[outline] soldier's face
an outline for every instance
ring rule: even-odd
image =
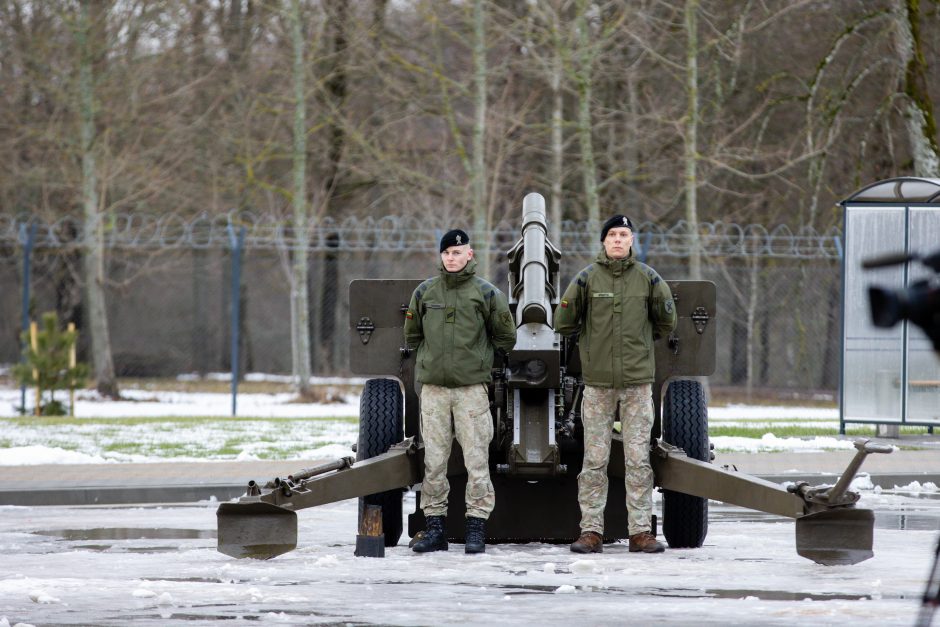
[[[451,272],[457,272],[463,269],[473,257],[473,251],[468,244],[467,245],[453,246],[447,248],[441,254],[442,263],[446,271]]]
[[[603,243],[607,256],[613,259],[621,259],[627,257],[633,242],[633,234],[630,228],[624,227],[615,227],[608,231]]]

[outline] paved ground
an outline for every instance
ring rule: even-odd
[[[108,464],[0,466],[0,505],[71,505],[137,503],[182,503],[215,498],[224,500],[242,495],[248,482],[253,479],[263,483],[277,476],[285,476],[330,460],[294,460],[284,461],[121,463]],[[855,454],[850,451],[831,451],[817,453],[795,452],[769,453],[719,453],[714,463],[777,482],[804,480],[812,484],[832,483],[847,466]],[[872,454],[866,460],[860,471],[870,473],[873,484],[888,488],[917,481],[940,483],[940,435],[920,435],[915,438],[887,439],[880,441],[902,447],[890,454]]]

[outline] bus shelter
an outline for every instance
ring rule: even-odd
[[[940,361],[930,341],[920,328],[905,319],[889,329],[876,327],[872,324],[868,288],[873,285],[893,290],[904,290],[916,281],[934,273],[914,260],[874,269],[862,269],[863,260],[899,253],[925,256],[940,248],[940,179],[904,177],[881,181],[862,188],[840,203],[844,209],[842,363],[840,393],[840,433],[845,433],[845,423],[875,423],[879,435],[897,437],[901,425],[935,426],[940,424]]]

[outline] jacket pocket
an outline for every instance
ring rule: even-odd
[[[611,385],[613,376],[613,342],[620,340],[613,336],[615,300],[613,292],[593,292],[591,296],[589,326],[586,330],[589,344],[587,354],[588,358],[584,373],[595,383]]]

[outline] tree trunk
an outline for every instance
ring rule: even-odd
[[[937,143],[937,127],[933,111],[933,105],[927,86],[927,69],[921,37],[919,0],[898,0],[895,9],[895,15],[898,35],[896,45],[904,73],[904,81],[903,90],[906,96],[904,115],[914,163],[914,175],[933,178],[940,176],[940,148]]]
[[[484,0],[474,0],[473,11],[474,27],[473,52],[475,96],[474,101],[475,119],[473,129],[473,147],[471,181],[471,200],[473,215],[473,242],[480,276],[489,277],[490,248],[488,239],[490,229],[489,218],[486,203],[485,142],[487,106],[487,72]]]
[[[306,197],[306,121],[304,41],[299,0],[291,0],[291,35],[293,50],[294,119],[293,128],[293,228],[297,244],[292,253],[292,262],[290,276],[291,298],[291,323],[292,373],[296,392],[302,396],[308,396],[310,392],[311,361],[310,354],[308,278],[308,211]]]
[[[96,127],[93,65],[96,57],[95,49],[103,43],[97,35],[103,28],[101,24],[94,24],[89,12],[89,3],[82,2],[80,8],[80,26],[77,33],[81,50],[79,73],[79,103],[82,176],[82,199],[85,225],[84,240],[84,276],[86,287],[88,307],[87,321],[90,329],[93,363],[97,389],[101,395],[117,399],[119,393],[112,358],[105,294],[104,227],[99,208],[98,186],[95,153]],[[94,20],[104,20],[103,12],[95,11]]]
[[[747,256],[749,276],[749,286],[746,319],[747,336],[746,341],[746,397],[750,401],[752,397],[755,377],[755,333],[757,306],[759,301],[760,279],[760,258],[756,255]]]
[[[560,246],[562,219],[562,203],[564,166],[563,159],[563,97],[561,86],[563,71],[563,61],[561,53],[556,44],[554,52],[553,63],[551,71],[551,86],[553,98],[553,103],[551,123],[551,150],[552,154],[551,169],[551,191],[549,225],[551,239],[556,246]],[[560,37],[557,13],[552,11],[554,37]]]
[[[635,213],[639,208],[639,195],[637,191],[637,183],[640,179],[639,167],[639,130],[637,122],[640,116],[636,77],[631,73],[626,77],[627,117],[623,156],[626,178],[625,201],[629,211]]]
[[[585,0],[579,0],[576,23],[580,61],[577,74],[578,108],[577,126],[581,155],[581,168],[587,214],[588,227],[592,232],[599,229],[599,201],[597,187],[597,177],[592,138],[591,108],[592,92],[592,68],[594,55],[591,49],[586,13],[589,7]]]
[[[687,88],[687,110],[685,124],[685,149],[684,153],[685,169],[685,191],[686,217],[690,238],[689,265],[689,278],[693,280],[701,280],[701,245],[698,223],[697,200],[697,130],[699,114],[698,79],[698,53],[697,20],[698,0],[687,0],[685,6],[685,25],[687,33],[687,64],[686,68]]]

